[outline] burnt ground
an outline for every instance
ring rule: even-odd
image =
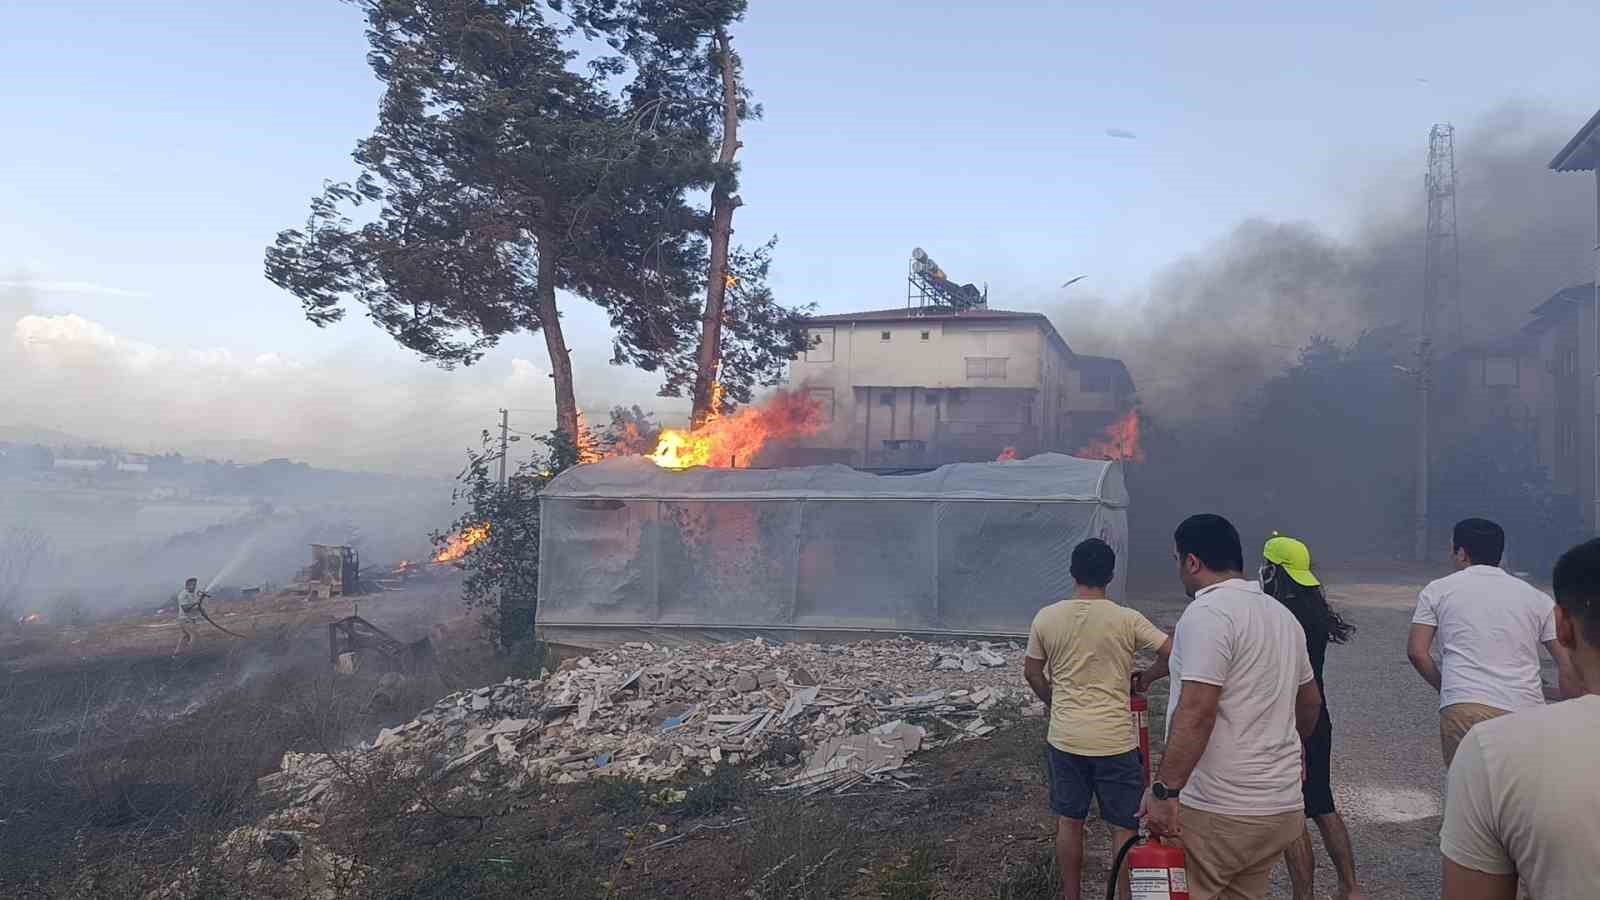
[[[689,793],[682,804],[651,799],[661,786],[612,781],[461,802],[422,803],[419,786],[401,780],[366,783],[347,813],[324,824],[318,839],[362,867],[361,882],[271,896],[425,898],[440,897],[1053,897],[1052,823],[1045,809],[1041,719],[1025,719],[984,739],[916,754],[907,792],[874,788],[801,801],[767,793],[754,781],[726,775],[678,784]],[[0,675],[0,896],[124,898],[171,884],[230,829],[272,811],[254,791],[255,778],[275,769],[283,751],[343,748],[403,719],[447,692],[537,667],[533,660],[495,658],[472,641],[470,616],[449,615],[460,641],[433,676],[412,679],[400,696],[378,696],[375,676],[334,677],[328,671],[324,622],[349,610],[296,621],[304,609],[274,612],[289,624],[251,643],[216,641],[176,667],[168,658],[170,630],[154,638],[114,628],[97,655],[77,655],[69,633]],[[1427,572],[1347,572],[1333,595],[1360,629],[1353,644],[1329,651],[1328,692],[1335,725],[1335,789],[1354,836],[1364,887],[1374,897],[1437,896],[1439,798],[1442,779],[1432,692],[1411,672],[1403,651],[1411,599]],[[217,876],[175,896],[269,896],[262,884]],[[1147,592],[1137,604],[1168,628],[1183,608],[1176,592]],[[1103,882],[1107,834],[1092,826],[1086,887]],[[386,627],[408,620],[403,601],[386,617],[375,601],[360,611]],[[1152,697],[1153,735],[1159,737],[1163,696]],[[1280,867],[1273,896],[1287,896]],[[1320,897],[1332,886],[1323,862]]]

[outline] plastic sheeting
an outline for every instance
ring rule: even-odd
[[[1126,493],[1118,464],[1045,453],[1017,462],[955,464],[915,475],[876,475],[841,466],[770,469],[662,469],[641,458],[621,458],[568,470],[541,493],[540,624],[560,628],[649,628],[870,631],[922,633],[1023,634],[1038,608],[1070,594],[1069,556],[1076,543],[1098,535],[1118,551],[1119,564],[1111,595],[1121,597],[1127,548]]]

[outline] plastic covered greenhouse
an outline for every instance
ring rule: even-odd
[[[541,493],[539,623],[548,633],[634,630],[642,632],[699,631],[707,635],[814,630],[919,634],[1024,635],[1037,609],[1070,594],[1069,556],[1076,543],[1098,535],[1118,550],[1118,568],[1111,595],[1120,598],[1127,550],[1127,495],[1118,463],[1044,453],[1018,462],[953,464],[913,475],[878,475],[841,466],[765,469],[663,469],[642,458],[620,458],[567,470]]]

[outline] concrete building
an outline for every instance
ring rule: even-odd
[[[1580,333],[1571,337],[1581,345],[1587,343],[1587,352],[1580,352],[1577,362],[1580,371],[1592,374],[1593,378],[1579,378],[1584,383],[1578,388],[1575,408],[1578,451],[1587,472],[1580,476],[1590,529],[1600,532],[1600,493],[1595,490],[1600,481],[1600,429],[1600,397],[1596,396],[1596,383],[1600,381],[1600,356],[1595,353],[1600,347],[1600,316],[1594,315],[1600,306],[1600,112],[1597,112],[1572,138],[1552,160],[1549,166],[1554,171],[1567,173],[1588,172],[1593,174],[1596,201],[1595,282],[1590,285],[1586,300],[1575,301],[1585,313],[1572,323]]]
[[[828,426],[786,453],[787,464],[834,462],[870,467],[992,460],[1009,446],[1024,456],[1048,450],[1072,452],[1133,406],[1135,385],[1120,360],[1075,354],[1048,319],[1041,314],[978,308],[959,310],[932,305],[813,317],[809,322],[810,349],[790,364],[789,388],[806,392],[821,405]]]
[[[1593,404],[1594,336],[1594,284],[1580,284],[1561,290],[1531,310],[1531,319],[1513,335],[1465,346],[1441,361],[1439,385],[1439,431],[1444,447],[1483,429],[1512,429],[1524,432],[1536,447],[1537,463],[1548,472],[1556,491],[1584,500],[1587,515],[1592,514],[1594,472],[1589,460],[1593,445],[1593,417],[1583,414]]]

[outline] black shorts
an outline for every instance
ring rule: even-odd
[[[1306,763],[1306,779],[1302,786],[1305,814],[1308,818],[1330,814],[1336,811],[1331,786],[1331,721],[1324,706],[1316,730],[1305,740]]]
[[[1138,749],[1111,756],[1086,756],[1065,752],[1046,744],[1049,778],[1051,811],[1058,816],[1080,820],[1087,819],[1091,795],[1098,801],[1101,818],[1117,827],[1134,830],[1138,827],[1137,814],[1144,788],[1142,763]]]

